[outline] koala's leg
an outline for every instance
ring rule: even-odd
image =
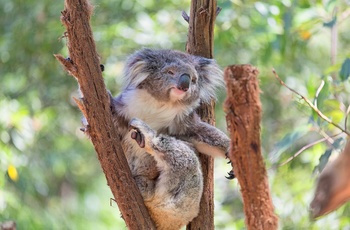
[[[189,140],[199,152],[214,157],[223,157],[228,158],[228,156],[230,145],[230,140],[227,135],[220,130],[215,127],[211,125],[201,121],[196,121],[193,125],[189,131]],[[234,179],[235,175],[233,169],[228,174],[227,179]],[[231,164],[231,161],[227,162]]]
[[[215,157],[226,157],[229,151],[230,144],[230,140],[227,135],[217,128],[206,123],[201,121],[194,124],[189,131],[189,135],[190,139],[189,140],[195,147],[199,152]]]
[[[132,119],[129,124],[131,138],[135,140],[141,148],[144,148],[147,152],[153,156],[156,161],[160,174],[156,183],[154,196],[157,210],[152,212],[156,215],[167,215],[167,218],[171,218],[183,221],[186,220],[184,224],[193,219],[198,214],[200,198],[201,198],[203,186],[203,179],[199,161],[194,149],[188,143],[166,135],[159,135],[146,124],[142,121],[137,119]]]

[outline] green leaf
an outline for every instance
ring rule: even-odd
[[[321,155],[319,159],[319,163],[314,169],[314,173],[317,172],[321,173],[327,164],[331,155],[334,149],[335,150],[339,150],[343,144],[344,138],[342,137],[338,138],[337,138],[329,149],[328,149]]]
[[[329,161],[329,157],[331,156],[333,149],[327,149],[321,156],[319,159],[319,161],[320,163],[316,166],[315,171],[316,169],[319,173],[322,172],[322,171],[328,162]]]
[[[332,144],[333,149],[340,150],[343,146],[344,145],[343,142],[345,139],[342,137],[341,137],[337,139]]]
[[[340,106],[341,106],[339,101],[334,99],[324,100],[324,106],[321,108],[320,109],[323,113],[335,123],[337,124],[342,121],[342,120],[344,117],[344,113],[340,110]]]
[[[350,59],[348,58],[346,58],[342,65],[339,75],[342,81],[344,81],[348,79],[350,75]]]
[[[323,23],[324,28],[325,27],[332,28],[335,24],[337,21],[337,17],[333,17],[333,19],[331,21]]]

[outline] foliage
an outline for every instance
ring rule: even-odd
[[[64,73],[52,53],[66,53],[66,40],[59,37],[64,33],[59,18],[64,3],[60,1],[10,1],[0,0],[2,17],[0,24],[0,137],[0,222],[11,219],[16,221],[19,229],[74,229],[117,228],[124,229],[124,224],[114,203],[110,204],[111,195],[91,144],[79,131],[81,115],[71,99],[73,95],[77,96],[77,83]],[[338,153],[345,137],[341,135],[307,149],[288,164],[277,167],[305,145],[323,137],[338,134],[339,130],[320,119],[303,101],[275,80],[271,71],[273,66],[286,84],[313,101],[322,112],[345,129],[350,90],[349,77],[349,62],[350,54],[346,46],[350,41],[349,32],[349,2],[339,0],[319,1],[256,1],[224,0],[217,3],[223,8],[217,19],[215,38],[215,57],[221,66],[238,63],[251,63],[260,69],[263,108],[262,137],[263,149],[268,167],[274,202],[282,229],[341,229],[350,224],[348,205],[315,222],[310,222],[307,209],[312,197],[317,170],[321,169],[327,161]],[[118,93],[123,62],[128,54],[141,47],[171,48],[184,50],[188,26],[181,16],[181,10],[189,10],[189,1],[177,0],[156,1],[152,0],[142,1],[101,0],[95,2],[96,7],[92,22],[96,42],[105,68],[105,83],[114,94]],[[244,219],[237,182],[230,182],[223,178],[229,169],[220,158],[216,163],[216,229],[244,229]],[[224,116],[221,105],[225,95],[221,92],[217,108],[217,125],[225,131]],[[332,34],[338,42],[336,47]]]

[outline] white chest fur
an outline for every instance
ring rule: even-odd
[[[149,125],[152,129],[157,130],[164,128],[170,128],[174,125],[174,120],[179,120],[183,116],[188,116],[189,113],[192,112],[192,108],[177,102],[169,102],[165,103],[157,100],[149,94],[146,90],[140,89],[135,89],[126,91],[122,95],[122,99],[123,103],[127,105],[122,111],[123,115],[129,119],[138,118],[142,120]]]

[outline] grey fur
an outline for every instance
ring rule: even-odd
[[[201,121],[195,111],[201,102],[208,102],[215,97],[215,92],[218,87],[223,86],[222,72],[214,60],[190,55],[182,52],[171,50],[161,50],[143,49],[131,55],[126,64],[122,92],[115,98],[111,97],[111,108],[115,125],[119,134],[123,140],[123,149],[134,177],[152,217],[156,224],[158,229],[178,229],[189,222],[198,215],[200,199],[202,195],[203,183],[202,173],[197,156],[197,151],[213,156],[220,156],[224,158],[229,148],[229,138],[222,132],[216,128]],[[179,77],[184,74],[189,75],[191,80],[188,90],[184,91],[178,87]]]

